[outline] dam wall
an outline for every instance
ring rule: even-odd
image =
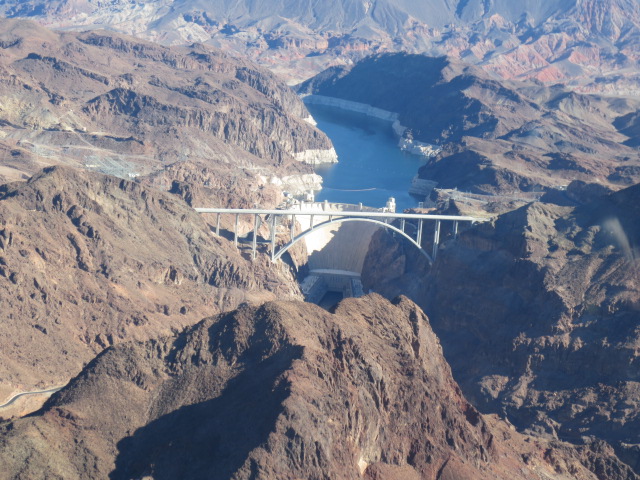
[[[339,292],[345,297],[362,296],[363,292],[361,281],[361,275],[366,257],[373,234],[381,227],[368,222],[346,222],[326,226],[304,237],[307,246],[309,275],[303,280],[301,287],[307,301],[319,303],[327,292]],[[292,210],[296,208],[302,211],[318,211],[313,220],[314,226],[327,221],[331,212],[358,211],[373,211],[377,212],[385,210],[358,205],[322,202],[304,202],[288,209]],[[303,229],[309,228],[311,219],[303,216],[296,219]]]

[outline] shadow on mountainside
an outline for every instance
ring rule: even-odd
[[[109,475],[112,480],[138,478],[149,475],[158,480],[181,478],[198,479],[228,479],[244,465],[251,451],[266,441],[282,409],[281,404],[288,397],[289,385],[281,376],[301,354],[299,347],[290,347],[276,353],[253,368],[244,371],[230,380],[218,397],[197,404],[184,406],[149,423],[118,443],[118,452],[115,470]]]

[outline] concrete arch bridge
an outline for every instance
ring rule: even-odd
[[[398,213],[370,209],[365,210],[360,206],[324,203],[296,204],[296,207],[285,210],[205,208],[196,208],[196,212],[216,215],[215,228],[216,234],[220,235],[221,216],[229,215],[233,217],[233,239],[237,247],[240,240],[240,217],[252,216],[252,230],[242,242],[246,244],[250,242],[252,258],[256,258],[258,245],[266,245],[272,261],[277,262],[291,247],[304,240],[307,246],[309,275],[301,282],[301,288],[307,300],[319,304],[328,292],[337,292],[344,296],[361,296],[363,292],[361,276],[367,251],[374,233],[380,228],[388,229],[406,240],[420,251],[431,264],[437,255],[443,223],[450,223],[449,232],[455,237],[462,225],[485,221],[486,219],[468,216],[437,215],[414,213]],[[269,238],[264,241],[258,241],[258,231],[263,223],[269,226]],[[422,238],[427,223],[433,234],[431,241]],[[276,239],[278,232],[289,240],[279,245]],[[296,224],[300,225],[300,229],[296,229]]]
[[[452,222],[453,237],[457,236],[461,224],[482,222],[487,220],[481,217],[411,213],[402,213],[371,211],[326,210],[310,209],[306,210],[246,209],[204,208],[194,208],[199,213],[217,214],[216,235],[220,235],[220,215],[231,215],[235,216],[234,231],[234,244],[238,246],[239,232],[239,216],[244,215],[253,215],[252,258],[256,257],[258,229],[263,222],[270,226],[270,258],[275,262],[295,244],[314,233],[329,226],[351,222],[365,223],[388,229],[405,238],[418,249],[432,263],[436,256],[439,245],[442,222]],[[276,243],[276,228],[286,223],[290,225],[289,242],[278,247]],[[423,246],[423,235],[424,225],[429,222],[434,223],[434,233],[430,253]],[[302,231],[296,235],[295,230],[296,221],[302,225]]]

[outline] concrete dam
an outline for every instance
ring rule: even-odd
[[[308,275],[301,281],[301,289],[307,301],[327,307],[341,298],[359,297],[364,294],[361,277],[365,260],[373,234],[382,227],[371,223],[358,222],[330,225],[311,233],[304,238],[308,254]],[[348,211],[361,212],[365,211],[376,212],[395,212],[395,205],[391,198],[385,208],[379,209],[358,205],[323,202],[304,203],[298,204],[301,210],[319,212],[314,218],[308,216],[296,218],[303,231],[309,229],[311,220],[316,224],[327,221],[331,212],[344,212]]]

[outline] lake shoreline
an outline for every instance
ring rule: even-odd
[[[321,130],[331,139],[338,154],[339,162],[335,164],[315,166],[315,172],[323,177],[323,189],[315,195],[317,201],[327,200],[331,202],[356,204],[360,203],[376,208],[384,207],[389,197],[395,198],[398,211],[409,208],[414,208],[424,199],[424,195],[414,196],[408,192],[413,189],[413,180],[426,158],[410,154],[399,149],[397,143],[397,136],[388,117],[384,118],[331,105],[310,103],[307,107]]]
[[[438,146],[410,138],[406,135],[408,128],[400,123],[399,117],[399,113],[385,110],[364,103],[356,102],[339,98],[313,94],[309,94],[301,97],[306,106],[313,105],[322,105],[328,107],[337,108],[365,115],[385,121],[391,122],[391,128],[398,140],[398,148],[411,154],[429,158],[435,156],[440,152],[441,148]]]

